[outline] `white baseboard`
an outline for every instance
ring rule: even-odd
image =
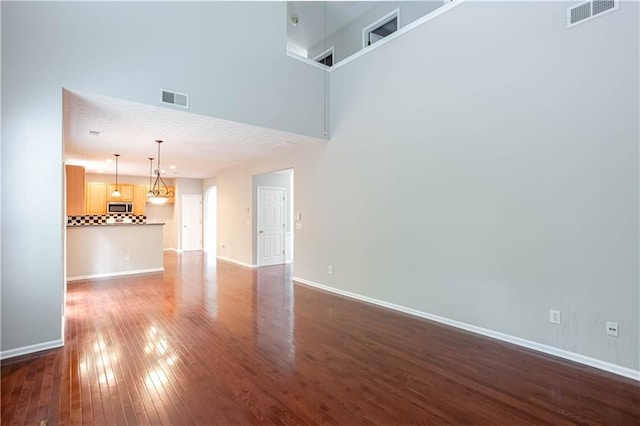
[[[22,347],[8,350],[0,352],[0,359],[2,360],[19,356],[56,348],[64,346],[64,343],[62,339],[58,339],[53,341],[32,345]]]
[[[329,292],[409,314],[489,337],[576,362],[639,381],[640,381],[640,371],[638,371],[600,360],[547,345],[531,341],[491,330],[442,317],[414,309],[391,303],[331,287],[298,277],[293,276],[293,281]]]
[[[253,265],[239,261],[229,258],[221,256],[216,256],[216,259],[232,263],[242,266],[250,268],[257,268],[257,265]]]
[[[122,276],[139,274],[155,272],[160,272],[164,271],[164,267],[156,268],[135,270],[118,272],[98,274],[72,277],[67,277],[67,282],[90,279],[104,278]]]
[[[175,248],[163,248],[163,251],[168,251],[177,252],[181,252]]]

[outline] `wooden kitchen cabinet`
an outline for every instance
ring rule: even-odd
[[[145,210],[147,197],[146,197],[148,185],[134,185],[133,192],[133,215],[145,215]]]
[[[66,179],[66,212],[67,216],[79,216],[84,215],[85,205],[85,168],[80,166],[65,165]]]
[[[107,186],[106,191],[107,201],[112,202],[134,202],[134,184],[122,184],[120,183],[117,185],[122,197],[111,197],[112,192],[116,189],[116,185],[110,183],[105,185]]]
[[[106,215],[107,191],[107,184],[100,182],[88,182],[86,185],[86,191],[85,195],[86,201],[85,215]]]

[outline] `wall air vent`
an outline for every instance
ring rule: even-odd
[[[189,109],[189,95],[164,89],[160,89],[160,94],[161,100],[160,98],[161,103],[180,107]]]
[[[591,0],[571,7],[567,9],[567,28],[570,28],[576,25],[583,23],[610,12],[617,10],[619,6],[619,0]]]

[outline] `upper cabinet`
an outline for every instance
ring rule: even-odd
[[[67,215],[103,215],[107,214],[107,202],[129,202],[133,203],[133,215],[146,215],[147,192],[149,191],[149,185],[120,183],[119,182],[118,187],[122,197],[112,197],[111,195],[115,188],[115,183],[93,182],[85,182],[84,169],[80,167],[82,174],[79,174],[80,170],[75,170],[71,171],[67,169]],[[78,209],[77,205],[74,210],[69,210],[72,204],[69,200],[71,190],[69,186],[72,181],[75,186],[73,192],[75,197],[79,192],[81,205]],[[167,200],[167,204],[174,204],[176,198],[172,197]],[[168,191],[175,191],[175,186],[169,186]],[[72,176],[72,172],[77,174]],[[80,179],[80,183],[75,182]],[[72,201],[76,205],[77,201]]]
[[[109,183],[106,189],[107,201],[112,202],[134,202],[134,184],[118,184],[117,186],[121,194],[121,197],[113,197],[111,194],[116,190],[116,185]]]
[[[133,215],[143,215],[145,214],[147,187],[147,185],[134,185],[133,192]]]
[[[65,169],[66,173],[66,206],[67,216],[77,216],[84,215],[85,203],[85,171],[84,167],[78,166],[66,165]]]
[[[106,215],[107,191],[107,184],[100,182],[88,182],[86,185],[86,215]]]

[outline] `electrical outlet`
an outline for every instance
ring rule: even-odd
[[[560,324],[561,322],[561,314],[559,310],[555,310],[551,309],[549,312],[549,319],[551,323]]]
[[[130,259],[130,255],[128,254],[127,254],[124,256],[124,260],[127,261],[131,260]]]
[[[333,274],[333,267],[334,266],[330,265],[328,267],[328,272],[329,274]]]
[[[618,323],[616,322],[611,322],[607,321],[606,324],[606,334],[609,335],[613,336],[618,337]]]

